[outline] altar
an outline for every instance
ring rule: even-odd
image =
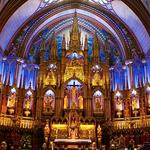
[[[65,148],[70,149],[72,149],[85,148],[83,149],[91,147],[92,142],[91,139],[56,139],[55,138],[54,143],[56,146],[57,147]]]

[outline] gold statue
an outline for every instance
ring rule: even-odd
[[[100,125],[98,125],[97,130],[98,143],[101,144],[102,132]]]
[[[43,107],[44,111],[44,112],[49,113],[47,112],[52,112],[53,110],[52,104],[54,100],[53,101],[53,96],[51,95],[49,96],[45,96],[44,99],[44,107],[43,105],[44,109]]]
[[[99,112],[100,111],[102,110],[101,102],[100,101],[100,97],[95,97],[95,110]]]
[[[116,104],[116,109],[117,111],[121,111],[122,109],[122,99],[121,101],[120,97],[117,97],[115,102]]]
[[[15,106],[15,93],[12,93],[10,97],[9,95],[8,102],[7,106],[10,108],[16,107]]]
[[[67,94],[64,98],[64,109],[67,109],[68,107],[68,99]]]
[[[46,124],[44,128],[44,132],[45,142],[48,142],[48,138],[50,133],[49,121],[47,119]]]
[[[79,108],[82,109],[83,109],[83,97],[80,95],[78,98],[79,104]]]
[[[137,100],[135,96],[133,96],[132,101],[132,110],[136,110],[137,108]]]
[[[31,103],[30,98],[26,100],[26,104],[25,109],[26,109],[30,110],[31,108]]]
[[[77,90],[75,86],[74,85],[71,91],[72,93],[72,103],[71,108],[73,108],[73,109],[77,107],[76,100],[76,98]]]
[[[101,80],[99,72],[96,72],[93,77],[92,84],[94,86],[102,86],[102,80]]]
[[[148,107],[150,107],[150,93],[148,93],[148,99],[147,97],[148,103]]]

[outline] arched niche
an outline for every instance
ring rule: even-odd
[[[43,111],[44,115],[46,113],[53,113],[55,109],[55,93],[50,89],[48,89],[45,93],[43,99]]]
[[[150,112],[150,86],[147,86],[146,91],[146,102],[147,106],[146,104],[147,108],[147,112],[149,116]]]
[[[14,88],[13,87],[10,91],[8,98],[7,105],[7,114],[13,115],[15,113],[16,103],[16,89]]]
[[[99,90],[95,90],[97,91],[94,91],[93,96],[93,101],[92,99],[93,103],[93,109],[94,113],[104,113],[104,97],[103,93]]]
[[[122,118],[123,116],[124,105],[123,101],[123,97],[120,91],[116,91],[114,95],[114,101],[113,99],[114,103],[115,108],[114,106],[115,110],[115,117],[118,118]]]
[[[133,89],[131,92],[130,97],[131,106],[131,110],[132,114],[130,114],[134,117],[140,116],[139,115],[140,112],[139,111],[140,106],[139,101],[139,93],[138,95],[137,90]]]
[[[25,95],[25,97],[23,105],[24,114],[23,115],[27,117],[30,116],[32,116],[33,102],[34,102],[33,93],[31,90],[28,90]]]
[[[78,81],[80,80],[74,79],[69,80],[66,84],[64,94],[64,104],[63,102],[64,109],[74,109],[79,108],[77,109],[82,109],[84,108],[83,103],[83,86],[82,82]]]

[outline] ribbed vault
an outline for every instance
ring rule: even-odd
[[[139,24],[137,24],[139,30],[139,34],[136,29],[132,29],[133,25],[132,24],[132,20],[128,23],[127,16],[129,14],[125,14],[125,18],[118,12],[120,12],[127,7],[127,5],[121,1],[113,0],[111,4],[112,8],[108,8],[96,3],[92,3],[87,0],[83,1],[79,0],[64,1],[62,0],[59,2],[54,3],[41,7],[41,0],[34,0],[29,2],[29,1],[25,3],[9,18],[7,22],[3,27],[2,31],[0,35],[1,39],[2,39],[0,45],[2,50],[8,55],[17,55],[21,57],[25,58],[30,50],[32,43],[46,27],[50,28],[58,34],[64,29],[69,28],[72,22],[71,19],[74,12],[76,10],[78,14],[80,27],[87,31],[92,35],[94,32],[98,32],[100,43],[102,43],[102,46],[105,45],[105,38],[102,39],[103,35],[97,31],[103,29],[113,36],[117,42],[119,49],[120,53],[124,59],[130,59],[132,56],[132,49],[136,50],[137,55],[144,56],[144,53],[148,52],[150,46],[147,42],[150,38],[144,27],[138,19],[137,17],[136,19]],[[15,26],[12,30],[11,27],[8,31],[8,26],[14,24],[13,20],[15,17],[19,19],[20,16],[19,13],[24,13],[24,17],[20,18],[20,21],[13,26]],[[117,2],[120,6],[120,11],[115,9],[119,7],[115,7]],[[129,11],[131,10],[131,16],[136,16],[129,7],[128,6]],[[27,12],[26,9],[28,6],[29,10]],[[52,27],[57,26],[54,28]]]

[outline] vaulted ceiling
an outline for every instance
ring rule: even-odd
[[[50,40],[51,34],[54,30],[58,35],[65,30],[69,30],[72,24],[72,19],[75,11],[77,12],[79,25],[82,30],[91,36],[95,34],[95,32],[98,34],[101,46],[104,46],[107,40],[114,43],[120,51],[121,56],[126,59],[130,59],[135,53],[141,57],[145,57],[145,55],[149,53],[150,49],[150,16],[148,12],[141,1],[121,0],[27,0],[9,0],[0,13],[0,47],[3,54],[10,55],[16,55],[23,58],[27,57],[32,45],[38,41],[40,37],[44,37],[47,42]]]

